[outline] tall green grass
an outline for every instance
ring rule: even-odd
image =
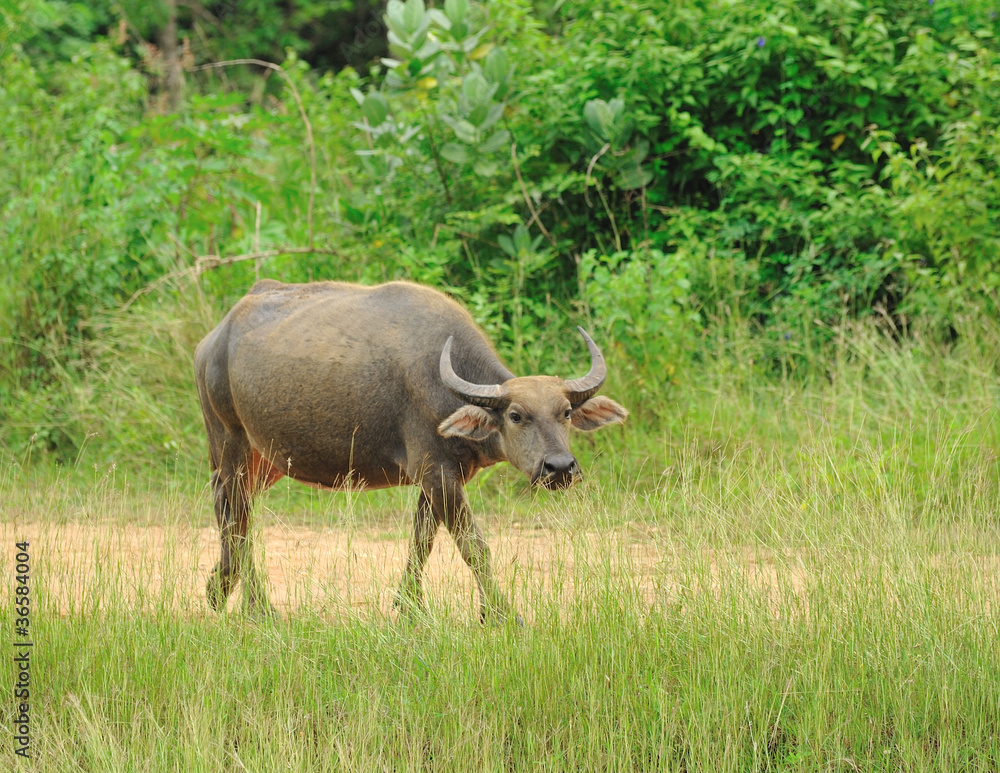
[[[1000,476],[996,329],[974,321],[948,346],[863,326],[844,333],[840,347],[796,374],[767,374],[751,364],[754,342],[734,336],[685,386],[657,400],[614,384],[610,393],[636,409],[631,427],[574,440],[588,472],[584,485],[565,493],[531,492],[514,474],[499,468],[469,488],[473,504],[494,540],[517,531],[549,534],[557,560],[512,566],[499,550],[501,579],[529,620],[526,628],[479,626],[468,593],[429,589],[430,617],[413,626],[380,610],[356,611],[303,590],[282,622],[263,624],[206,611],[201,584],[191,587],[191,528],[213,525],[202,466],[193,461],[170,468],[92,462],[85,448],[76,464],[53,473],[8,452],[0,468],[5,545],[0,552],[0,575],[11,578],[13,538],[19,529],[56,529],[60,523],[104,524],[112,536],[93,548],[61,546],[34,553],[35,612],[32,709],[34,770],[225,770],[994,771],[1000,768]],[[256,523],[385,531],[388,538],[405,538],[414,491],[321,495],[282,481],[257,506]],[[158,524],[173,535],[153,562],[139,563],[113,534],[126,525]],[[65,587],[80,587],[80,604],[66,608],[59,595]],[[359,576],[375,592],[395,577]],[[0,702],[5,728],[13,721],[11,702]],[[10,608],[4,604],[0,625],[10,631]],[[443,531],[435,551],[449,548]]]
[[[239,616],[176,609],[176,595],[166,582],[157,595],[136,601],[121,589],[143,587],[126,556],[100,555],[105,571],[91,579],[84,604],[64,616],[54,610],[44,591],[60,571],[38,555],[32,707],[35,763],[28,769],[61,770],[890,770],[993,770],[1000,761],[998,594],[995,536],[975,550],[934,550],[918,531],[902,541],[790,551],[693,550],[666,533],[648,535],[663,556],[652,576],[656,592],[650,597],[617,568],[624,551],[617,535],[566,576],[550,577],[545,591],[536,577],[518,575],[516,595],[532,607],[528,627],[480,627],[465,609],[436,607],[439,614],[414,627],[381,617],[346,614],[330,620],[304,607],[279,624],[251,623]],[[185,551],[175,542],[161,559],[168,565]],[[550,590],[566,580],[574,585],[570,598]],[[751,569],[768,565],[766,581]]]

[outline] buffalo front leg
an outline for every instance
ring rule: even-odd
[[[244,605],[249,614],[270,616],[275,613],[267,598],[264,585],[253,560],[249,536],[250,496],[248,491],[245,471],[241,470],[226,477],[219,471],[212,474],[212,487],[214,491],[216,517],[220,528],[221,554],[220,560],[210,574],[206,588],[207,601],[214,611],[222,609],[231,594],[236,581],[242,579],[243,583]]]
[[[497,586],[493,571],[491,552],[488,544],[478,525],[473,518],[462,487],[457,485],[443,487],[435,493],[439,499],[442,519],[452,536],[463,558],[474,574],[478,586],[480,605],[480,618],[483,622],[494,619],[513,619],[520,623],[522,618],[514,612],[508,599]]]
[[[438,521],[434,514],[431,502],[424,491],[421,491],[414,519],[414,527],[406,564],[394,606],[409,617],[425,611],[422,583],[423,569],[430,554],[438,527]]]

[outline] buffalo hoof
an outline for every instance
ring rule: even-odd
[[[248,618],[256,621],[265,622],[280,622],[281,616],[277,611],[273,605],[266,601],[262,603],[258,602],[245,605],[245,612]]]
[[[409,593],[401,592],[397,592],[393,601],[393,608],[398,614],[401,620],[405,620],[411,622],[416,622],[422,620],[426,620],[429,616],[429,612],[422,599]]]
[[[480,623],[483,625],[490,624],[499,625],[511,623],[520,628],[524,628],[525,624],[522,616],[514,611],[509,609],[503,610],[490,610],[483,609],[480,613]]]
[[[263,585],[254,574],[252,577],[243,581],[243,606],[245,615],[251,619],[265,621],[279,620],[280,618],[276,610],[269,600]]]
[[[224,608],[232,591],[232,582],[231,578],[222,576],[217,572],[213,572],[209,577],[206,586],[206,595],[209,606],[217,612]]]

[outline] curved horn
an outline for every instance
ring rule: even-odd
[[[449,336],[443,348],[440,360],[440,376],[445,385],[455,396],[468,403],[482,407],[493,408],[503,407],[504,394],[501,385],[478,385],[464,380],[455,373],[451,361],[451,349],[454,336]]]
[[[590,354],[591,362],[590,372],[582,378],[566,381],[570,401],[573,406],[582,404],[596,393],[604,383],[607,373],[605,361],[601,351],[583,328],[578,326],[579,331],[585,340]]]

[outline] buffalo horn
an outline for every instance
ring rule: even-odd
[[[569,394],[569,400],[573,406],[580,405],[590,398],[600,389],[604,382],[607,374],[607,370],[604,358],[599,348],[582,327],[577,327],[583,337],[589,350],[591,361],[590,371],[584,376],[578,379],[565,381]]]
[[[450,336],[445,343],[440,360],[440,376],[445,385],[455,396],[468,403],[482,407],[491,408],[501,408],[504,399],[503,388],[499,385],[479,385],[464,380],[455,373],[451,360],[451,350],[454,336]]]

